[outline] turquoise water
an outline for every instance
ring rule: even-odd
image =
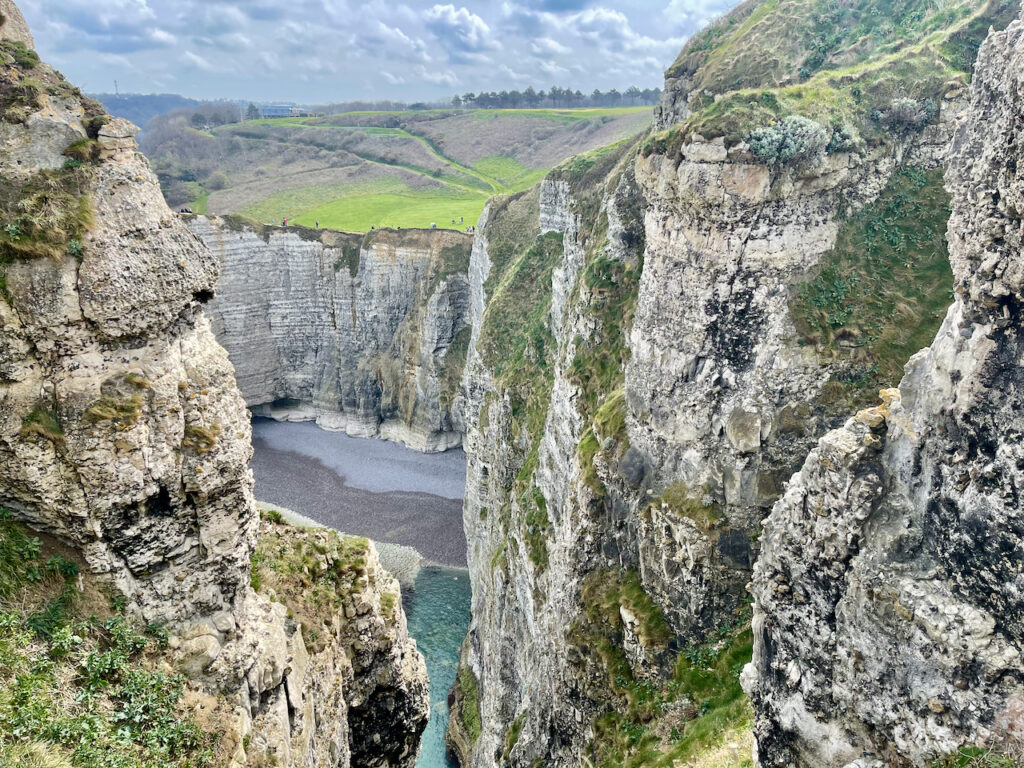
[[[453,768],[453,764],[446,758],[444,739],[449,717],[447,702],[448,691],[455,681],[461,643],[467,632],[470,619],[471,592],[468,570],[429,566],[421,569],[416,579],[414,590],[404,590],[404,600],[410,635],[415,638],[425,658],[430,682],[431,702],[431,717],[423,738],[421,753],[416,768]]]

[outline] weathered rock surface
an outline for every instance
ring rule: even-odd
[[[488,298],[485,284],[492,269],[490,238],[500,231],[508,210],[489,207],[481,219],[470,265],[473,335],[465,379],[467,479],[464,519],[469,545],[469,567],[473,586],[473,619],[462,657],[463,675],[470,675],[479,691],[477,701],[466,702],[457,683],[448,743],[463,766],[580,765],[595,714],[606,704],[607,691],[595,691],[586,679],[567,635],[579,614],[584,576],[598,568],[636,567],[636,551],[624,529],[625,502],[609,488],[607,502],[587,480],[577,448],[589,426],[580,402],[583,385],[571,368],[577,353],[600,341],[603,332],[590,312],[596,297],[581,277],[587,258],[585,245],[588,236],[574,185],[557,175],[540,184],[531,223],[538,233],[552,232],[562,234],[562,254],[553,268],[546,322],[558,345],[551,351],[553,374],[550,392],[544,394],[547,414],[538,446],[536,468],[528,479],[533,491],[518,499],[513,491],[529,446],[514,412],[513,399],[518,395],[495,385],[493,372],[477,347]],[[637,263],[643,243],[635,239],[636,185],[627,161],[617,168],[606,194],[604,176],[588,185],[609,222],[607,239],[594,244],[596,254],[618,264]],[[464,712],[472,704],[479,709],[480,732],[474,739],[463,724],[478,715]],[[511,750],[506,740],[514,721],[520,733]],[[542,557],[535,538],[537,527],[545,530]],[[529,208],[527,197],[515,203]],[[544,517],[535,517],[539,504]]]
[[[233,715],[223,737],[236,745],[232,766],[252,765],[260,750],[276,754],[278,765],[312,768],[324,766],[413,766],[428,711],[424,662],[407,634],[396,582],[381,569],[371,546],[364,559],[363,572],[324,642],[311,652],[283,606],[253,592],[249,572],[258,523],[248,462],[251,455],[249,417],[225,350],[216,342],[202,307],[214,294],[218,261],[167,207],[149,165],[135,147],[132,124],[95,114],[96,107],[42,63],[29,65],[36,95],[19,101],[28,74],[12,64],[0,73],[0,174],[5,182],[0,204],[10,216],[0,250],[0,502],[18,520],[79,550],[88,568],[125,597],[129,612],[145,622],[168,623],[174,652],[169,656],[189,677],[196,694],[225,702]],[[26,39],[12,6],[4,2],[2,35]],[[32,194],[33,205],[17,205]]]
[[[352,436],[393,439],[423,451],[442,451],[461,444],[462,427],[458,387],[469,337],[467,271],[471,237],[444,230],[379,231],[362,236],[319,230],[266,227],[238,220],[197,217],[188,224],[218,258],[222,270],[215,299],[208,308],[216,336],[229,352],[245,401],[257,414],[285,420],[316,420],[323,428],[343,430]]]
[[[899,391],[883,391],[884,402],[823,437],[768,518],[753,584],[755,599],[755,658],[744,674],[756,711],[755,734],[760,765],[825,768],[867,765],[927,765],[967,744],[1019,751],[1024,739],[1024,604],[1021,597],[1023,520],[1019,497],[1021,485],[1022,292],[1024,281],[1020,258],[1024,183],[1019,146],[1024,133],[1024,27],[1017,21],[1004,32],[992,34],[982,48],[972,83],[970,109],[953,142],[946,182],[953,199],[949,236],[956,297],[932,346],[911,358]]]
[[[6,39],[24,43],[29,49],[34,49],[34,40],[27,24],[19,8],[14,4],[13,0],[0,0],[0,39]]]
[[[817,166],[784,173],[757,162],[745,146],[693,135],[679,144],[656,141],[608,176],[574,185],[555,172],[538,189],[538,230],[563,233],[563,256],[552,271],[546,329],[555,341],[542,349],[552,379],[539,396],[547,417],[535,453],[517,394],[503,388],[507,377],[477,347],[496,294],[488,295],[488,274],[508,259],[508,244],[499,240],[513,205],[494,203],[481,220],[469,272],[474,327],[465,382],[467,474],[465,518],[473,587],[473,618],[462,667],[477,682],[480,731],[475,740],[467,725],[476,713],[453,718],[451,745],[465,766],[581,766],[596,732],[595,716],[626,708],[608,689],[607,672],[591,647],[578,647],[587,579],[637,571],[642,588],[664,614],[674,636],[673,649],[702,643],[741,614],[757,551],[761,523],[817,440],[835,423],[807,408],[836,369],[799,341],[790,314],[790,296],[834,247],[841,217],[875,200],[901,162],[932,169],[942,163],[963,102],[952,90],[936,125],[865,154],[829,153]],[[666,680],[666,648],[643,643],[635,614],[620,612],[618,643],[636,680]],[[632,290],[623,278],[605,283],[586,270],[596,262],[643,264],[634,307],[626,300],[608,317],[601,308]],[[674,83],[678,97],[661,108],[667,122],[684,118],[686,83]],[[632,322],[625,348],[604,347],[613,327]],[[594,383],[616,361],[624,367],[624,378]],[[590,368],[581,360],[595,348],[602,363]],[[456,687],[457,712],[472,705]]]
[[[695,498],[725,517],[713,538],[698,535],[678,516],[640,528],[647,542],[656,529],[662,545],[644,547],[641,566],[644,581],[680,634],[698,639],[740,601],[756,552],[752,542],[765,515],[826,424],[809,414],[795,420],[787,414],[814,399],[833,371],[810,347],[800,346],[789,313],[790,292],[834,246],[843,207],[864,205],[878,195],[899,163],[889,149],[863,157],[851,154],[830,155],[815,169],[782,178],[738,148],[727,152],[723,141],[704,142],[698,138],[683,144],[678,156],[652,154],[637,161],[637,177],[649,202],[646,214],[647,245],[626,376],[629,441],[647,471],[642,483],[658,492],[675,483],[685,483]],[[904,153],[916,166],[931,167],[941,161],[958,110],[949,108],[943,123],[932,127]],[[687,566],[678,567],[681,551],[689,551]]]
[[[239,742],[234,765],[250,765],[257,756],[287,766],[365,766],[369,768],[412,767],[419,752],[419,740],[429,716],[428,682],[424,659],[408,636],[398,582],[381,567],[374,545],[364,539],[352,539],[324,529],[262,523],[257,552],[265,573],[259,596],[251,593],[241,611],[193,625],[173,642],[172,663],[220,691],[240,691],[226,703],[235,727],[229,737]],[[307,558],[309,552],[317,552],[319,579],[334,575],[329,594],[320,593],[311,602],[310,590],[320,589],[313,570],[296,577],[295,561]],[[311,610],[311,603],[325,607]]]

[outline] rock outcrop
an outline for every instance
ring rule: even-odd
[[[378,437],[398,441],[420,451],[442,451],[460,444],[463,430],[458,387],[469,337],[467,270],[472,237],[445,230],[375,231],[365,236],[296,227],[266,227],[234,217],[216,218],[195,217],[188,224],[217,257],[222,269],[215,300],[207,308],[216,336],[229,352],[245,401],[257,415],[289,420],[315,420],[320,426],[362,437]]]
[[[30,49],[34,49],[34,41],[29,28],[19,8],[10,0],[0,0],[0,39],[6,39],[22,43]]]
[[[172,649],[166,660],[186,674],[197,693],[223,702],[232,715],[224,737],[237,745],[231,765],[253,765],[258,749],[275,754],[279,766],[413,766],[428,712],[424,663],[407,632],[395,581],[381,570],[369,545],[327,633],[317,648],[309,648],[282,606],[252,591],[250,569],[259,521],[251,490],[249,417],[225,350],[216,342],[202,307],[213,297],[218,274],[217,259],[164,204],[156,178],[134,143],[135,126],[110,117],[20,44],[30,41],[10,3],[3,3],[4,24],[0,50],[0,218],[0,504],[18,520],[76,550],[92,574],[103,579],[124,600],[129,614],[147,624],[167,624]]]
[[[1020,437],[1022,346],[1021,196],[1020,142],[1024,132],[1024,26],[1016,21],[1005,31],[991,35],[981,50],[972,83],[970,109],[954,140],[946,181],[953,197],[949,236],[956,297],[931,347],[912,357],[899,390],[883,391],[884,402],[823,437],[768,518],[753,585],[756,600],[754,661],[745,674],[756,712],[757,755],[761,766],[821,767],[902,765],[927,766],[967,745],[1020,754],[1024,738],[1024,635],[1021,622],[1022,536]]]
[[[856,388],[849,361],[893,320],[891,313],[840,352],[803,335],[794,307],[806,284],[818,279],[847,222],[887,193],[900,195],[907,172],[927,175],[937,194],[923,205],[945,215],[938,177],[966,101],[965,76],[938,69],[913,127],[889,128],[884,115],[852,114],[871,140],[849,140],[856,131],[811,123],[821,142],[811,162],[775,162],[747,141],[753,126],[802,106],[781,89],[752,102],[748,90],[731,91],[737,75],[754,78],[758,70],[711,56],[717,39],[758,60],[759,30],[745,41],[742,17],[760,4],[748,2],[670,70],[657,134],[566,163],[529,194],[493,201],[481,220],[469,271],[473,329],[464,384],[467,466],[465,518],[473,592],[473,618],[453,699],[450,745],[464,766],[617,765],[646,748],[667,757],[692,758],[705,712],[739,692],[737,674],[750,645],[747,586],[759,551],[761,524],[820,437],[848,418],[841,398]],[[715,668],[716,697],[679,683],[694,658]],[[778,83],[807,79],[788,60]],[[763,22],[781,34],[793,32],[784,15]],[[839,98],[847,80],[827,80]],[[694,91],[713,80],[722,91]],[[897,112],[887,94],[878,103]],[[945,300],[948,282],[933,293]],[[941,309],[926,321],[938,327]]]
[[[790,305],[795,288],[835,246],[841,216],[875,199],[900,164],[888,147],[864,156],[853,153],[829,154],[818,167],[787,177],[757,161],[742,145],[727,150],[724,140],[704,141],[697,137],[684,142],[677,154],[654,153],[637,161],[636,175],[647,200],[644,268],[630,341],[631,355],[626,371],[627,423],[632,454],[643,467],[643,484],[659,493],[673,484],[684,484],[695,502],[719,518],[712,534],[698,531],[686,515],[659,507],[639,527],[643,580],[681,635],[697,641],[743,601],[762,520],[792,474],[830,422],[814,402],[837,368],[802,341],[794,328]],[[959,111],[951,101],[940,123],[931,127],[907,150],[901,161],[926,169],[940,164]],[[680,568],[679,552],[691,553]]]

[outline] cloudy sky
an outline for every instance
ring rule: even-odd
[[[112,92],[115,78],[122,92],[173,92],[195,97],[314,102],[366,99],[424,100],[472,91],[561,85],[583,90],[661,86],[662,74],[688,36],[736,0],[488,0],[463,4],[414,0],[182,0],[18,0],[33,30],[40,55],[88,92]]]

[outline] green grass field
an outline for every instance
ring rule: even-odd
[[[313,227],[318,221],[321,227],[354,232],[368,231],[372,227],[428,228],[434,223],[440,228],[453,228],[451,221],[460,222],[453,227],[461,230],[476,223],[488,198],[486,194],[472,192],[449,186],[433,189],[414,189],[396,179],[383,179],[358,185],[309,187],[285,191],[243,210],[242,214],[262,222],[275,223],[284,218],[297,224]]]
[[[212,140],[243,140],[262,149],[261,166],[268,172],[267,156],[308,149],[308,154],[334,152],[357,158],[369,172],[351,183],[323,183],[323,179],[311,179],[309,185],[277,191],[265,189],[241,174],[232,178],[233,205],[219,205],[218,195],[199,188],[192,210],[216,213],[239,213],[265,223],[277,223],[286,218],[296,224],[359,232],[375,227],[431,227],[464,229],[475,224],[490,196],[519,192],[538,183],[556,163],[531,156],[532,128],[525,130],[523,117],[552,123],[553,129],[569,136],[589,120],[592,134],[603,127],[644,119],[650,108],[617,108],[613,109],[535,109],[392,112],[355,112],[325,117],[259,119],[213,129]],[[612,143],[588,136],[569,146],[566,155],[593,149],[587,142]],[[445,149],[453,146],[458,159]],[[438,126],[453,126],[449,132]]]

